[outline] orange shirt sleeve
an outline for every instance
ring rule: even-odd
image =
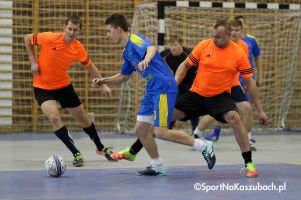
[[[33,33],[31,38],[30,39],[31,45],[37,45],[41,46],[47,44],[48,41],[52,33],[50,32],[43,32],[41,33]]]
[[[81,48],[80,49],[79,53],[78,58],[81,64],[86,67],[90,66],[91,62],[87,53],[83,45],[80,45]]]
[[[246,44],[243,40],[239,39],[237,43],[243,50],[248,57],[248,47],[247,42]],[[240,85],[239,76],[240,73],[236,73],[238,74],[236,75],[234,81],[233,86],[238,86]]]
[[[186,59],[191,65],[196,66],[197,66],[199,61],[201,57],[201,51],[203,47],[203,43],[205,42],[202,41],[200,42],[199,42],[189,55]]]
[[[240,73],[243,78],[252,78],[253,76],[252,69],[247,56],[244,51],[240,51],[240,58],[238,62],[238,69]]]

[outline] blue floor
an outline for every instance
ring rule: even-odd
[[[96,200],[145,200],[149,199],[156,200],[208,200],[212,199],[217,200],[225,200],[229,199],[234,200],[253,199],[257,200],[264,199],[274,200],[279,199],[295,199],[301,196],[301,165],[285,164],[261,164],[256,166],[260,174],[258,178],[247,178],[240,175],[240,165],[222,165],[216,166],[213,170],[209,170],[205,167],[176,167],[168,168],[167,176],[154,177],[136,176],[137,168],[119,169],[67,169],[64,175],[58,178],[53,178],[47,175],[46,171],[26,171],[0,172],[0,200],[8,199],[25,200],[39,200],[66,199],[71,200],[75,199]],[[262,191],[270,187],[272,183],[276,187],[285,187],[286,191]],[[193,186],[198,183],[204,188],[217,190],[205,192],[207,191],[202,190],[196,191]],[[262,190],[256,191],[247,191],[247,189],[255,189],[260,185]],[[221,184],[225,186],[223,189],[216,188]],[[237,191],[237,188],[241,190],[246,191]]]

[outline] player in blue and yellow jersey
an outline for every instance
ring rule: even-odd
[[[243,29],[244,23],[244,17],[240,15],[238,16],[237,16],[234,18],[242,22],[242,31],[240,35],[241,39],[248,44],[249,55],[248,56],[251,66],[253,70],[253,78],[256,80],[257,86],[261,86],[262,82],[262,69],[263,71],[262,65],[261,50],[259,45],[256,39],[253,35],[245,33]],[[254,70],[256,67],[257,75],[255,76]],[[241,83],[244,87],[244,83],[242,79],[241,78]],[[253,60],[254,57],[254,62]]]
[[[241,39],[247,43],[249,55],[248,56],[253,72],[253,77],[256,81],[256,83],[258,87],[262,86],[263,68],[262,60],[261,51],[260,47],[255,37],[256,36],[254,36],[250,34],[246,34],[244,30],[244,17],[240,15],[234,18],[242,22],[242,26]],[[255,138],[252,137],[252,131],[248,132],[251,144],[255,143],[256,142]],[[250,95],[247,90],[247,96],[249,101],[252,102],[252,99]],[[245,87],[245,85],[244,81],[243,81],[240,76],[240,82],[243,87]]]
[[[121,72],[113,76],[104,78],[95,78],[92,83],[92,87],[98,87],[104,84],[120,84],[130,79],[130,75],[134,72],[138,72],[140,76],[146,80],[146,87],[145,94],[140,103],[134,130],[143,145],[151,158],[151,167],[148,167],[144,170],[138,172],[138,175],[165,175],[166,171],[163,166],[163,162],[159,155],[158,149],[153,136],[166,140],[190,146],[201,152],[207,162],[209,169],[213,168],[215,161],[215,156],[213,152],[212,144],[210,141],[207,143],[199,139],[195,139],[183,132],[178,130],[167,130],[172,119],[173,111],[176,100],[178,87],[176,82],[171,72],[160,55],[150,41],[147,40],[143,35],[137,34],[130,34],[128,30],[128,25],[126,20],[123,15],[117,14],[113,14],[105,20],[107,35],[115,44],[120,44],[124,46],[123,57],[123,64],[121,68]]]

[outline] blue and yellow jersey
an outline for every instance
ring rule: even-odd
[[[246,42],[248,46],[248,49],[249,55],[248,55],[250,63],[252,67],[253,71],[254,71],[253,59],[253,55],[255,57],[257,57],[261,55],[261,51],[259,46],[257,42],[255,37],[249,34],[247,34],[242,40]]]
[[[138,69],[138,65],[144,58],[146,54],[147,47],[153,46],[151,42],[146,39],[143,35],[137,34],[131,34],[123,52],[123,64],[121,70],[121,75],[129,75],[135,71],[139,73],[142,78],[146,79],[146,92],[149,94],[157,94],[177,92],[177,85],[173,76],[173,75],[158,52],[156,52],[155,56],[151,60],[148,67],[145,70],[141,71]]]

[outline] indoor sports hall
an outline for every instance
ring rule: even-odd
[[[100,199],[109,200],[122,199],[126,200],[151,199],[181,200],[210,199],[214,200],[227,199],[298,199],[300,195],[301,173],[301,70],[301,0],[226,0],[181,1],[121,0],[112,1],[100,0],[0,0],[0,192],[0,200],[49,200],[74,199],[93,200]],[[211,37],[210,30],[217,19],[232,19],[236,16],[243,16],[244,31],[256,38],[261,50],[262,64],[262,79],[258,89],[262,106],[268,117],[268,124],[263,125],[258,122],[255,107],[252,113],[253,122],[252,133],[256,150],[251,153],[258,172],[258,177],[250,178],[243,174],[244,164],[240,149],[235,139],[232,129],[223,123],[220,136],[213,138],[213,143],[216,160],[214,168],[209,170],[201,152],[196,151],[191,147],[156,139],[159,152],[167,171],[165,176],[140,176],[136,173],[150,165],[150,158],[143,148],[134,161],[120,160],[113,162],[95,152],[95,146],[89,137],[66,109],[59,109],[61,118],[77,148],[79,148],[84,160],[83,167],[74,167],[73,156],[53,132],[53,128],[36,100],[32,85],[33,75],[24,39],[26,34],[48,32],[63,32],[66,18],[73,15],[79,16],[83,22],[78,39],[104,78],[119,73],[123,62],[123,47],[112,43],[107,36],[105,19],[114,12],[125,16],[129,24],[130,32],[142,34],[156,46],[159,52],[169,47],[168,41],[175,35],[180,35],[185,47],[193,48],[200,41]],[[111,86],[112,96],[108,98],[97,88],[91,88],[92,79],[79,62],[74,62],[68,72],[72,80],[72,84],[82,104],[96,128],[103,144],[116,152],[130,146],[137,138],[134,129],[139,103],[145,92],[145,81],[139,77],[138,73],[133,73],[131,79],[122,85]],[[44,163],[51,155],[60,155],[66,166],[64,173],[58,177],[49,176]],[[190,122],[177,121],[174,128],[185,131],[188,135],[192,134]],[[213,126],[204,131],[205,135],[213,131]],[[41,48],[35,48],[37,55],[41,52]],[[202,140],[204,135],[199,135]]]

